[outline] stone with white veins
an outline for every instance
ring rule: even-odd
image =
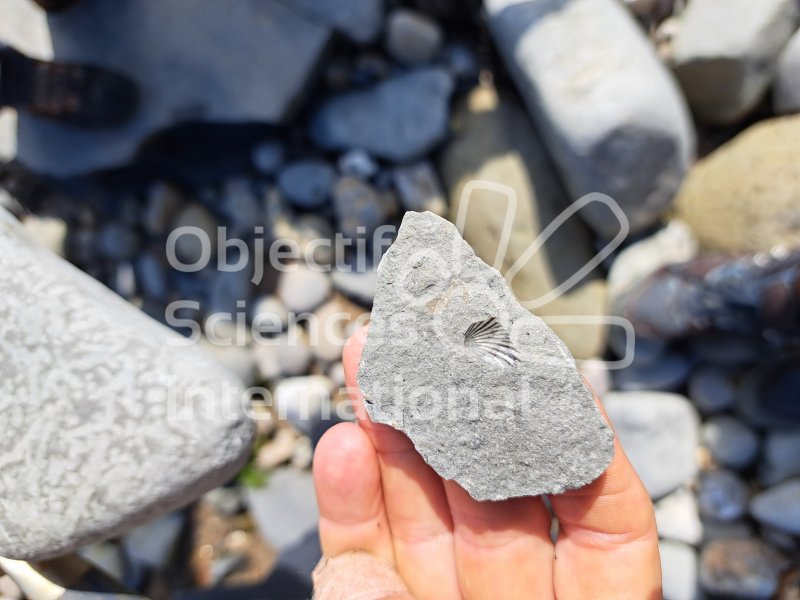
[[[614,454],[613,435],[583,383],[567,348],[543,322],[517,303],[501,274],[478,259],[451,223],[430,213],[408,212],[397,237],[380,264],[370,330],[357,375],[371,420],[398,428],[408,435],[424,459],[444,478],[456,481],[478,500],[496,500],[576,489],[596,479],[607,467]]]
[[[198,349],[185,347],[187,341],[150,319],[97,282],[25,237],[22,226],[0,209],[0,371],[0,409],[4,427],[0,445],[0,556],[32,560],[68,553],[79,546],[113,536],[185,504],[229,480],[248,457],[253,428],[242,412],[243,387],[236,377]]]

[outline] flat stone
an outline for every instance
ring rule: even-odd
[[[603,397],[603,404],[625,451],[652,498],[657,500],[690,481],[697,471],[696,451],[698,447],[698,434],[699,417],[689,401],[682,396],[670,393],[638,391],[634,392],[611,392]]]
[[[5,434],[0,442],[0,495],[3,515],[0,519],[0,556],[32,560],[68,553],[79,546],[116,535],[185,504],[230,479],[248,457],[253,428],[242,412],[242,383],[198,349],[186,346],[185,339],[156,323],[97,282],[26,238],[20,225],[5,212],[0,212],[0,381],[0,411],[4,416]]]
[[[259,488],[248,488],[246,494],[247,504],[261,534],[272,547],[279,551],[291,547],[316,527],[319,516],[312,476],[310,472],[289,468],[282,468],[274,471],[270,476],[266,486]]]
[[[287,165],[281,172],[278,179],[278,187],[287,199],[294,205],[303,209],[312,209],[320,207],[330,199],[335,179],[335,171],[329,164],[321,160],[305,160]]]
[[[361,272],[357,271],[344,271],[336,270],[332,271],[331,275],[333,283],[336,289],[348,298],[364,306],[371,307],[373,303],[377,286],[377,271],[370,269]]]
[[[194,120],[220,123],[283,122],[295,111],[330,40],[332,29],[303,17],[278,0],[243,0],[233,9],[221,3],[207,3],[203,0],[164,0],[151,4],[132,0],[84,0],[66,10],[48,15],[56,61],[96,64],[122,73],[136,81],[140,88],[140,107],[132,121],[115,129],[87,131],[21,113],[19,120],[19,158],[33,170],[62,177],[129,163],[144,140],[160,129]],[[227,43],[234,30],[236,43]]]
[[[698,503],[693,493],[687,487],[681,487],[655,503],[654,507],[658,533],[659,537],[695,545],[699,544],[703,537],[703,525],[700,519]]]
[[[393,171],[393,181],[403,209],[419,212],[429,211],[440,216],[446,216],[448,209],[446,198],[439,177],[430,162],[422,162],[416,164],[399,167]]]
[[[752,464],[759,452],[759,439],[757,434],[750,428],[737,418],[726,415],[721,415],[713,418],[706,422],[703,428],[702,436],[704,444],[710,451],[713,458],[719,465],[735,469],[744,469]]]
[[[800,479],[793,479],[778,484],[755,496],[750,503],[750,514],[761,523],[776,528],[792,535],[800,535]]]
[[[797,160],[796,140],[800,138],[800,115],[764,120],[752,126],[697,163],[690,172],[676,200],[677,214],[692,227],[702,246],[709,250],[739,253],[751,253],[770,250],[775,246],[795,247],[800,245],[800,222],[797,217],[797,182],[800,178],[800,164]]]
[[[800,32],[796,32],[784,49],[778,61],[774,87],[773,100],[775,111],[780,114],[800,112]]]
[[[424,68],[394,77],[367,90],[349,93],[327,101],[312,120],[311,136],[318,145],[327,150],[347,150],[359,148],[377,157],[396,162],[410,161],[430,151],[444,139],[448,131],[449,99],[454,87],[451,77],[446,71],[436,68]]]
[[[798,12],[795,0],[764,0],[757,2],[746,0],[732,0],[720,3],[715,0],[692,0],[681,16],[681,25],[672,43],[672,60],[675,73],[696,116],[704,122],[718,125],[736,123],[754,109],[766,92],[773,77],[776,63],[781,51],[797,27]]]
[[[696,551],[690,546],[679,542],[663,540],[658,543],[661,561],[663,596],[664,600],[699,600],[701,596],[698,578],[698,559]]]
[[[397,8],[390,13],[387,20],[386,47],[389,54],[399,62],[407,64],[418,64],[430,61],[441,51],[444,37],[441,29],[435,21],[424,14],[414,10],[403,8]]]
[[[728,522],[735,521],[743,517],[746,512],[749,494],[745,482],[733,471],[722,469],[715,469],[701,474],[698,489],[698,502],[701,516],[705,519],[721,522]]]
[[[705,415],[715,414],[732,408],[735,400],[735,386],[730,373],[717,367],[701,366],[693,372],[689,379],[688,386],[689,397],[700,412]]]
[[[473,90],[456,114],[454,139],[442,153],[441,172],[450,197],[450,220],[461,225],[460,216],[463,210],[462,235],[482,260],[509,276],[512,290],[521,303],[542,318],[557,317],[552,327],[577,359],[587,359],[602,355],[606,345],[607,290],[603,279],[597,270],[589,269],[582,277],[580,272],[595,256],[590,229],[576,216],[567,219],[546,239],[541,238],[546,229],[560,216],[569,203],[544,147],[523,110],[512,99],[501,96],[492,88],[481,86]],[[508,223],[514,223],[508,232],[508,244],[501,243]],[[540,240],[544,244],[538,251],[534,247]]]
[[[572,201],[591,193],[605,193],[615,200],[627,217],[634,233],[654,224],[668,208],[694,156],[694,134],[690,116],[678,88],[640,28],[618,0],[484,0],[493,37],[530,112],[537,123],[563,177]],[[602,237],[610,240],[622,230],[619,221],[605,205],[595,202],[580,211],[588,224]]]
[[[289,421],[297,429],[307,435],[312,435],[318,430],[322,422],[330,419],[331,414],[330,401],[336,385],[325,375],[312,375],[304,377],[290,377],[282,380],[277,384],[273,396],[274,406],[279,418]]]
[[[326,273],[301,265],[296,265],[295,267],[282,273],[278,287],[277,294],[288,310],[297,314],[310,311],[322,304],[329,295],[332,287],[330,276]]]
[[[613,457],[613,436],[580,378],[567,348],[542,321],[517,304],[502,275],[477,258],[453,225],[431,213],[408,212],[405,216],[396,241],[384,256],[378,271],[378,284],[370,328],[357,376],[371,419],[405,431],[425,460],[444,478],[456,481],[478,501],[560,492],[580,487],[599,477]]]
[[[716,597],[747,600],[767,600],[773,597],[778,588],[780,572],[784,564],[779,555],[758,539],[719,539],[705,545],[701,554],[700,571],[700,580],[703,591]]]
[[[797,458],[800,454],[800,429],[796,430],[782,431],[774,430],[767,433],[763,446],[763,454],[759,468],[759,479],[763,485],[770,486],[792,477],[800,475],[800,462]]]
[[[367,44],[375,41],[382,27],[384,14],[384,0],[282,0],[286,5],[313,21],[335,29],[359,44]]]

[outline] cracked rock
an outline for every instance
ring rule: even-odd
[[[513,497],[557,493],[580,487],[599,477],[614,456],[613,435],[583,383],[567,348],[543,322],[518,304],[500,273],[479,260],[451,223],[431,213],[408,212],[397,238],[381,262],[370,330],[357,376],[372,421],[391,425],[407,434],[425,460],[444,478],[456,481],[477,500],[500,500]]]

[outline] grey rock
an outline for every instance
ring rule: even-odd
[[[613,372],[614,388],[623,391],[651,390],[656,391],[676,391],[683,387],[691,371],[692,364],[683,354],[675,353],[667,353],[653,361],[642,364],[635,362],[630,366]]]
[[[703,366],[695,370],[690,377],[688,384],[689,397],[697,408],[702,414],[709,415],[724,411],[733,407],[735,398],[735,387],[730,374],[724,370],[715,367]]]
[[[800,429],[791,431],[769,431],[764,439],[763,454],[759,468],[759,479],[762,484],[768,486],[773,485],[791,477],[800,475],[800,433]]]
[[[721,522],[729,522],[738,520],[746,513],[748,498],[748,492],[746,484],[735,472],[721,469],[715,469],[702,474],[698,486],[698,501],[701,515],[705,519]]]
[[[699,544],[703,537],[703,525],[699,516],[699,508],[694,494],[687,487],[682,487],[655,503],[654,508],[659,537],[695,545]]]
[[[3,499],[3,514],[0,518],[0,556],[32,560],[67,553],[79,546],[113,536],[183,505],[234,476],[248,455],[253,428],[242,412],[242,384],[198,349],[187,347],[184,339],[155,322],[75,268],[27,239],[17,221],[0,211],[0,386],[0,410],[4,416],[5,434],[0,442],[0,495]]]
[[[463,43],[453,43],[445,47],[442,59],[445,64],[452,75],[460,81],[472,83],[476,82],[480,73],[480,63],[472,47]]]
[[[760,537],[778,551],[788,554],[793,554],[800,550],[800,540],[791,534],[781,530],[768,526],[762,524],[759,529]]]
[[[152,300],[156,300],[163,299],[167,293],[167,283],[166,266],[162,259],[153,253],[147,252],[140,255],[136,260],[134,264],[134,271],[138,288],[143,296]]]
[[[309,337],[301,327],[294,325],[286,333],[276,337],[274,345],[264,347],[277,349],[277,363],[282,374],[290,376],[298,376],[306,373],[313,359],[313,352],[309,343]],[[259,358],[260,365],[263,358]]]
[[[344,34],[357,43],[366,44],[375,41],[383,25],[384,0],[282,0],[286,5],[310,19],[326,26],[334,28]]]
[[[79,549],[77,553],[81,558],[102,570],[118,581],[122,581],[125,575],[125,566],[124,557],[120,545],[114,542],[97,542],[97,543],[86,545]],[[0,590],[0,598],[4,594]]]
[[[285,149],[282,143],[278,141],[265,141],[256,145],[253,149],[251,156],[252,163],[259,172],[264,175],[274,175],[283,166],[285,158]]]
[[[312,435],[319,427],[322,422],[331,419],[331,396],[335,389],[335,384],[325,375],[313,375],[304,377],[292,377],[281,380],[276,386],[273,396],[273,403],[279,417],[290,422],[297,429],[307,435]]]
[[[287,326],[289,319],[289,315],[285,306],[281,300],[274,296],[269,295],[259,298],[254,302],[252,312],[251,319],[253,326],[258,328],[258,334],[262,335],[277,334],[283,331]]]
[[[745,0],[731,0],[721,4],[713,0],[692,0],[681,16],[681,26],[674,39],[672,57],[675,73],[695,114],[703,121],[714,124],[728,124],[735,123],[754,109],[766,92],[774,74],[776,63],[781,51],[797,27],[797,6],[795,0],[764,0],[756,3]]]
[[[557,164],[573,201],[597,191],[612,197],[626,215],[634,232],[643,229],[657,221],[669,207],[694,155],[694,136],[691,120],[679,91],[635,21],[617,0],[484,0],[493,37]],[[580,212],[602,238],[611,239],[620,232],[620,224],[606,206],[594,202]]]
[[[757,539],[719,539],[706,544],[701,552],[700,569],[700,581],[703,590],[709,594],[733,600],[767,600],[773,597],[778,588],[780,573],[784,563],[774,551]]]
[[[800,535],[800,479],[793,479],[777,484],[754,497],[750,505],[750,513],[759,522],[793,535]]]
[[[780,114],[786,114],[800,111],[800,32],[796,32],[784,49],[779,59],[776,73],[773,99],[775,111]]]
[[[335,254],[333,249],[335,242],[333,229],[328,219],[316,214],[305,214],[297,216],[279,216],[275,218],[272,229],[275,239],[291,242],[297,245],[304,260],[311,265],[328,266],[334,262]],[[330,239],[330,243],[322,243]]]
[[[329,274],[298,264],[292,269],[282,273],[278,285],[277,295],[289,311],[299,314],[313,310],[323,303],[330,293],[332,285]]]
[[[430,213],[408,212],[405,216],[397,238],[382,260],[378,272],[378,285],[370,328],[357,376],[371,420],[404,430],[425,460],[444,478],[455,480],[478,501],[559,492],[583,486],[599,476],[613,457],[613,436],[578,374],[567,348],[539,319],[517,304],[503,277],[476,257],[452,224]]]
[[[184,201],[183,196],[179,190],[171,184],[164,182],[158,182],[149,187],[147,193],[146,204],[141,215],[141,223],[144,230],[152,236],[157,237],[164,235]]]
[[[366,151],[355,149],[344,153],[339,158],[337,164],[340,172],[344,175],[364,180],[370,179],[376,175],[380,168],[376,162]]]
[[[253,385],[256,381],[257,366],[255,358],[249,349],[243,345],[237,344],[235,334],[228,332],[222,332],[220,339],[224,343],[213,343],[203,337],[200,342],[200,347],[215,358],[220,365],[226,368],[247,385]]]
[[[749,521],[722,522],[713,520],[702,520],[703,532],[703,544],[720,539],[750,539],[756,535],[753,527]]]
[[[180,512],[175,512],[139,526],[131,531],[122,538],[122,545],[129,560],[138,565],[156,570],[160,570],[169,566],[170,560],[175,552],[182,532],[186,523],[186,517]]]
[[[114,266],[110,286],[115,292],[124,298],[129,300],[133,298],[136,293],[136,278],[133,266],[127,262],[122,262]]]
[[[244,178],[236,178],[225,181],[216,209],[225,217],[229,226],[228,236],[252,235],[254,227],[262,222],[263,218],[260,203],[257,197],[251,180]]]
[[[19,159],[36,171],[65,176],[126,163],[134,157],[143,141],[160,129],[191,121],[223,123],[263,122],[280,123],[291,117],[300,104],[332,36],[332,29],[307,19],[278,0],[242,0],[233,10],[223,3],[208,3],[203,0],[167,0],[144,4],[135,0],[86,0],[66,11],[50,14],[48,20],[56,59],[69,63],[96,64],[130,76],[140,87],[139,109],[131,121],[114,129],[87,131],[23,113],[19,116]],[[235,31],[235,43],[228,43]],[[210,42],[198,45],[198,39]]]
[[[334,187],[334,208],[338,230],[345,238],[351,239],[372,234],[376,228],[386,221],[391,208],[385,197],[370,184],[352,177],[341,177]]]
[[[757,341],[750,337],[722,332],[710,332],[694,337],[688,341],[686,345],[693,355],[701,361],[710,365],[723,368],[746,367],[759,360],[763,354],[763,349]]]
[[[337,290],[350,299],[364,306],[372,307],[376,291],[378,275],[375,270],[370,269],[362,272],[354,271],[344,271],[336,270],[332,272],[332,280],[334,285]]]
[[[202,502],[208,505],[219,515],[228,518],[232,517],[241,512],[244,507],[244,496],[241,488],[237,487],[219,487],[206,493],[202,498]]]
[[[207,315],[218,313],[234,315],[244,309],[248,304],[251,293],[250,271],[246,269],[215,272],[208,285],[208,302],[206,308]]]
[[[402,207],[406,210],[421,212],[429,211],[439,216],[446,216],[448,207],[444,192],[437,173],[428,161],[396,168],[393,173],[393,179]]]
[[[396,8],[387,17],[386,48],[390,55],[401,63],[410,64],[418,64],[430,61],[441,51],[443,43],[443,33],[435,21],[422,13],[407,8]]]
[[[759,439],[757,434],[750,428],[734,417],[723,415],[713,418],[706,422],[703,428],[702,436],[704,444],[710,451],[713,458],[719,465],[736,469],[744,469],[752,464],[759,452]]]
[[[270,476],[266,486],[261,488],[249,488],[246,495],[248,506],[260,532],[268,543],[277,550],[283,550],[295,544],[316,527],[319,515],[311,472],[287,468],[275,470]]]
[[[346,150],[359,148],[375,156],[395,162],[404,162],[412,160],[431,150],[445,138],[448,132],[449,100],[454,85],[449,74],[438,68],[425,68],[394,77],[367,90],[350,93],[327,101],[312,120],[311,135],[317,144],[328,150]]]
[[[657,500],[690,481],[697,472],[696,451],[698,447],[698,415],[688,400],[677,394],[641,391],[637,392],[612,392],[603,397],[603,404],[625,451],[652,498]]]
[[[140,242],[139,236],[134,229],[122,223],[116,222],[110,222],[102,227],[98,233],[96,241],[96,249],[105,257],[117,261],[130,259],[136,254],[139,248]]]
[[[278,187],[288,201],[300,208],[307,209],[318,208],[327,202],[331,195],[335,179],[335,170],[328,163],[321,160],[304,160],[286,166],[281,172],[278,179]]]
[[[698,559],[696,551],[691,546],[678,542],[666,540],[659,542],[659,550],[661,559],[663,596],[664,600],[699,600],[701,595],[698,578]]]
[[[180,228],[190,228],[176,238],[174,247],[177,258],[187,265],[193,264],[204,258],[203,253],[204,239],[208,239],[210,254],[209,258],[213,259],[217,244],[217,230],[218,224],[216,220],[206,208],[197,204],[190,204],[185,207],[176,217],[172,227],[173,231]]]
[[[736,409],[751,424],[760,428],[770,428],[788,430],[800,428],[800,407],[796,400],[797,387],[800,380],[800,365],[793,360],[765,362],[746,373],[736,390]]]

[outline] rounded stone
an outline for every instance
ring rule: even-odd
[[[443,34],[437,23],[425,15],[410,9],[399,8],[392,11],[389,15],[387,21],[386,47],[390,55],[401,63],[410,64],[417,64],[427,62],[434,58],[441,50],[443,43]]]
[[[311,269],[302,265],[296,267],[281,274],[278,286],[277,294],[289,311],[296,313],[302,313],[314,310],[326,300],[330,294],[332,286],[329,275],[323,272]]]
[[[285,150],[282,144],[277,141],[266,141],[256,145],[253,149],[251,157],[254,166],[261,174],[268,175],[274,175],[281,167],[284,163],[285,155]]]
[[[188,264],[193,264],[201,260],[206,239],[210,253],[209,258],[213,260],[213,254],[216,248],[218,223],[211,213],[203,206],[196,204],[192,204],[185,207],[177,216],[172,226],[173,230],[186,227],[197,228],[197,235],[188,232],[178,236],[175,241],[175,253],[180,260]]]
[[[724,370],[714,367],[703,366],[696,369],[689,378],[688,387],[689,397],[700,412],[707,415],[717,413],[732,408],[735,396],[735,388],[730,375]]]
[[[335,170],[326,162],[319,160],[305,160],[288,165],[281,172],[278,178],[278,187],[288,201],[299,208],[306,209],[318,208],[326,203],[330,198],[336,175]]]
[[[767,600],[773,597],[778,587],[783,562],[773,550],[757,539],[718,539],[706,544],[702,550],[700,562],[700,583],[705,592],[714,596],[732,599]]]
[[[253,306],[251,317],[252,322],[255,332],[258,327],[259,331],[254,335],[266,335],[279,333],[288,325],[289,315],[287,309],[281,300],[275,296],[267,295],[256,300]]]
[[[776,485],[755,496],[750,505],[750,513],[760,523],[770,526],[792,535],[800,536],[800,479],[792,479]]]
[[[746,484],[737,474],[731,471],[718,469],[702,473],[698,488],[698,499],[701,517],[722,522],[734,521],[745,515],[748,499],[748,492]]]
[[[698,579],[698,559],[696,551],[690,545],[668,540],[661,540],[659,545],[662,573],[663,599],[668,600],[697,600],[699,588]]]
[[[613,378],[616,389],[624,391],[652,390],[669,392],[678,390],[683,386],[689,375],[692,365],[682,354],[670,353],[661,356],[654,361],[643,364],[634,363],[629,367],[614,372]]]
[[[768,432],[764,441],[762,462],[759,467],[759,481],[766,486],[770,486],[789,478],[800,475],[800,433],[800,429],[784,431],[775,430]]]
[[[722,466],[737,469],[744,469],[753,463],[759,451],[759,439],[757,434],[739,420],[731,416],[721,415],[711,419],[704,425],[702,434],[703,442],[709,450],[716,463]]]

